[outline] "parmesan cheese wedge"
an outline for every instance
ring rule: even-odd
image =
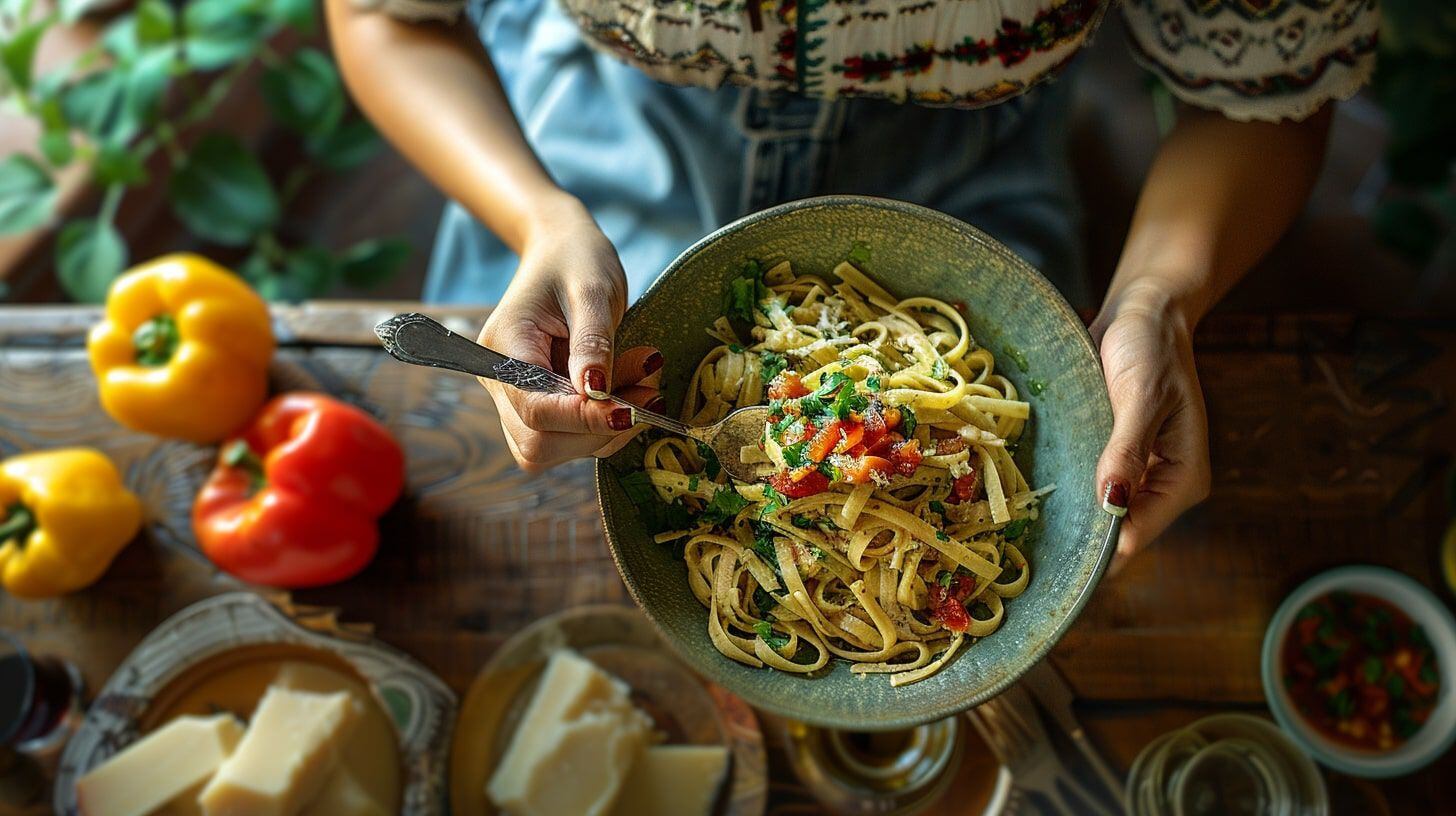
[[[252,720],[236,750],[221,766],[197,799],[205,816],[293,816],[320,793],[337,766],[339,747],[359,718],[358,702],[347,692],[324,694],[295,690],[276,685],[269,688],[255,710]]]
[[[728,750],[721,746],[673,745],[650,747],[640,758],[627,778],[613,811],[613,816],[710,816],[728,767]]]
[[[504,755],[485,789],[490,800],[511,816],[604,816],[609,813],[627,774],[645,747],[652,721],[631,705],[627,686],[576,654],[564,649],[553,654]]]
[[[177,718],[128,746],[101,765],[85,774],[77,783],[79,810],[83,816],[142,816],[158,809],[205,782],[233,752],[244,734],[243,725],[229,713],[208,717],[186,716]]]

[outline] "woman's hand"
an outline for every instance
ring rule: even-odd
[[[1113,432],[1097,468],[1098,499],[1128,510],[1111,570],[1117,573],[1133,555],[1160,535],[1179,515],[1208,496],[1210,481],[1207,417],[1193,357],[1189,321],[1159,283],[1144,281],[1132,284],[1110,297],[1089,330],[1100,352],[1114,416]]]
[[[626,280],[614,248],[579,201],[551,202],[534,219],[521,254],[521,262],[499,306],[492,312],[480,335],[480,342],[504,354],[567,374],[579,393],[573,396],[529,393],[481,379],[496,403],[511,451],[522,468],[532,473],[574,458],[611,455],[630,439],[630,411],[603,400],[610,393],[647,407],[658,400],[656,374],[664,360],[657,350],[640,346],[613,357],[613,338],[627,301]]]

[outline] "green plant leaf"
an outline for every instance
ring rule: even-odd
[[[65,88],[61,94],[60,105],[66,119],[74,126],[91,137],[94,141],[118,144],[128,142],[137,132],[137,122],[128,114],[125,102],[126,94],[126,74],[121,71],[102,70],[89,75]]]
[[[185,69],[185,64],[178,59],[176,47],[173,43],[145,50],[126,65],[125,98],[126,113],[136,122],[150,124],[156,120],[160,102],[179,66]]]
[[[281,21],[305,34],[312,34],[316,30],[317,22],[315,3],[311,0],[271,0],[268,4],[268,15],[274,19]]]
[[[126,265],[127,249],[121,237],[112,224],[96,222],[93,218],[70,222],[60,231],[56,246],[57,273],[60,283],[70,297],[81,302],[98,303],[103,301],[113,280],[121,274]]]
[[[23,27],[7,39],[0,40],[0,61],[11,84],[21,90],[28,90],[31,86],[34,57],[41,38],[51,24],[49,20],[41,19]]]
[[[170,41],[175,35],[175,19],[173,9],[163,0],[142,0],[137,4],[135,29],[137,41],[142,44],[155,44]]]
[[[205,239],[229,246],[246,245],[277,223],[279,216],[279,203],[271,182],[256,158],[231,136],[211,133],[202,138],[173,176],[169,186],[169,197],[175,214],[193,233]]]
[[[143,184],[148,180],[148,174],[140,158],[124,146],[104,145],[99,150],[93,165],[93,172],[97,183],[102,186],[109,186],[117,184],[132,186]]]
[[[59,168],[68,164],[74,157],[74,148],[68,131],[45,131],[39,141],[39,149],[46,160],[52,167]]]
[[[367,161],[378,152],[380,140],[371,125],[361,117],[356,116],[345,121],[329,133],[307,139],[306,146],[309,154],[330,170],[343,171],[352,169]]]
[[[340,259],[339,275],[346,285],[361,288],[370,288],[384,283],[396,274],[408,258],[412,249],[410,242],[399,239],[376,239],[359,243],[345,251]]]
[[[33,159],[25,155],[16,153],[0,161],[0,236],[22,232],[44,223],[51,214],[55,196],[54,182],[48,173]]]
[[[271,261],[261,252],[252,253],[237,269],[238,274],[248,281],[261,296],[270,301],[297,302],[326,293],[333,285],[339,275],[339,261],[327,250],[321,247],[311,246],[287,251],[280,264]]]
[[[344,111],[345,101],[342,85],[337,70],[329,57],[316,49],[302,48],[280,64],[268,70],[261,79],[260,88],[271,111],[282,124],[303,134],[322,134],[330,132],[337,126]]]
[[[259,3],[246,0],[192,0],[183,11],[184,57],[192,67],[205,71],[221,68],[253,54],[261,43],[272,33],[268,18],[260,10]]]

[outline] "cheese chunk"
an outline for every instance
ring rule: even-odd
[[[488,784],[486,793],[493,803],[512,816],[603,816],[609,812],[623,781],[647,742],[652,721],[630,703],[627,686],[576,654],[563,649],[552,656],[506,752]]]
[[[389,816],[387,807],[370,796],[359,783],[356,777],[348,768],[338,767],[330,776],[321,791],[302,812],[301,816]]]
[[[160,808],[210,778],[235,749],[245,732],[241,723],[229,713],[206,717],[183,716],[148,734],[84,775],[77,783],[79,810],[83,816],[141,816]]]
[[[673,745],[650,747],[634,765],[623,786],[613,811],[614,816],[710,816],[728,767],[728,750],[722,746]]]
[[[338,749],[360,714],[353,696],[346,692],[321,694],[271,686],[259,703],[248,728],[235,752],[224,762],[197,800],[206,816],[293,816],[320,792],[338,763]]]

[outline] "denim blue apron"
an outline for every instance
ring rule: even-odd
[[[818,100],[785,93],[726,87],[715,90],[665,85],[585,45],[576,26],[552,0],[491,0],[471,5],[470,16],[491,55],[528,140],[558,184],[584,202],[618,250],[634,299],[678,253],[702,236],[739,217],[785,201],[830,193],[863,194],[906,200],[946,212],[993,235],[1044,273],[1077,306],[1092,305],[1081,259],[1078,215],[1067,151],[1070,92],[1068,75],[990,108],[975,110],[933,108],[868,99]],[[518,264],[515,255],[457,203],[445,209],[425,287],[425,298],[433,303],[497,303]]]

